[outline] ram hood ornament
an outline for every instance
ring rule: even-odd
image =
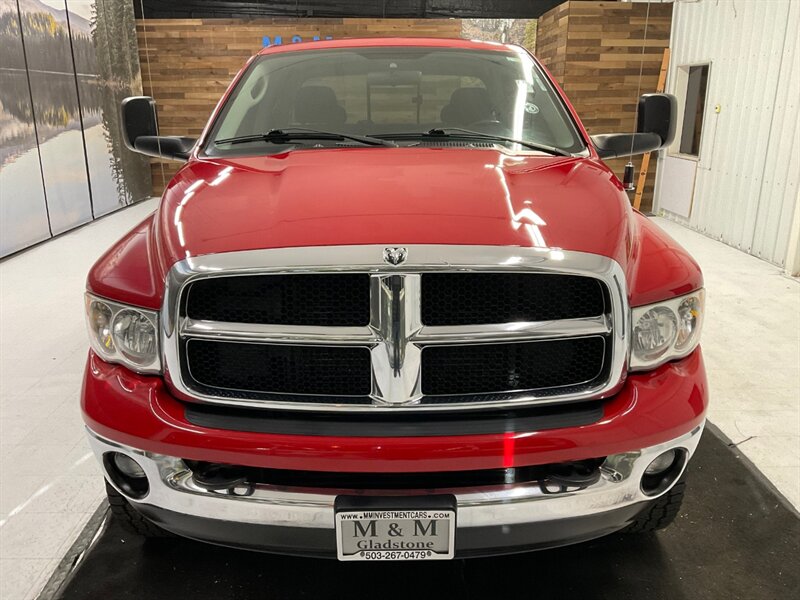
[[[386,263],[397,266],[405,262],[408,255],[408,249],[404,247],[386,247],[383,251],[383,258]]]

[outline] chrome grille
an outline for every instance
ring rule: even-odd
[[[179,262],[170,272],[162,315],[167,379],[179,397],[206,402],[299,410],[453,410],[581,400],[612,394],[621,384],[625,366],[628,317],[624,279],[618,264],[606,257],[556,250],[469,246],[408,246],[408,260],[397,267],[383,262],[383,245],[265,250],[203,256]],[[291,315],[292,302],[258,298],[299,282],[300,287],[320,291],[311,298],[312,308],[298,307],[298,313],[314,315],[313,324],[298,324]],[[342,326],[341,315],[361,314],[361,308],[348,313],[347,297],[359,302],[360,295],[340,292],[365,283],[368,291],[368,324]],[[231,305],[247,305],[246,313],[229,309],[220,290],[230,290]],[[214,290],[214,302],[198,298],[201,290]],[[426,314],[426,294],[438,306]],[[331,307],[331,323],[324,325],[325,306]],[[235,289],[242,282],[247,282],[244,294]],[[430,324],[446,322],[451,311],[453,325]]]

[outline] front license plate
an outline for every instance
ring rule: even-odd
[[[374,507],[345,508],[337,507],[335,521],[338,559],[342,561],[431,560],[453,559],[456,524],[455,506],[432,507],[422,497],[420,504],[423,508],[406,507],[407,502],[393,508],[380,506],[387,503],[377,502]]]

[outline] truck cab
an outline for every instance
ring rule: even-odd
[[[185,162],[167,186],[157,210],[99,258],[87,279],[86,309],[90,343],[81,405],[92,447],[103,467],[112,511],[133,531],[146,535],[176,534],[234,547],[345,560],[435,560],[523,551],[584,541],[616,531],[639,532],[665,528],[678,512],[685,485],[683,475],[704,427],[708,393],[699,341],[704,313],[703,277],[696,263],[677,243],[631,206],[623,185],[602,159],[659,150],[674,136],[674,98],[659,93],[639,99],[636,133],[590,136],[545,67],[517,46],[461,40],[395,38],[311,42],[266,48],[246,63],[218,104],[200,138],[159,135],[155,102],[147,97],[128,98],[122,106],[126,145],[142,154]]]

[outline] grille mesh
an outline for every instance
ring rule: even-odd
[[[422,350],[422,393],[428,395],[473,394],[577,385],[597,378],[603,371],[605,340],[601,336],[534,342],[448,346],[431,346]]]
[[[193,319],[246,323],[322,326],[363,326],[369,324],[369,276],[365,274],[293,274],[289,275],[269,275],[205,278],[190,284],[186,303],[186,315]]]
[[[371,389],[371,372],[370,353],[368,349],[359,347],[295,346],[192,340],[186,344],[186,355],[190,377],[203,387],[261,392],[278,393],[343,396],[367,396]]]
[[[432,273],[422,275],[422,320],[425,325],[439,326],[500,323],[523,321],[539,321],[600,316],[606,311],[605,286],[594,278],[569,275],[506,273]]]

